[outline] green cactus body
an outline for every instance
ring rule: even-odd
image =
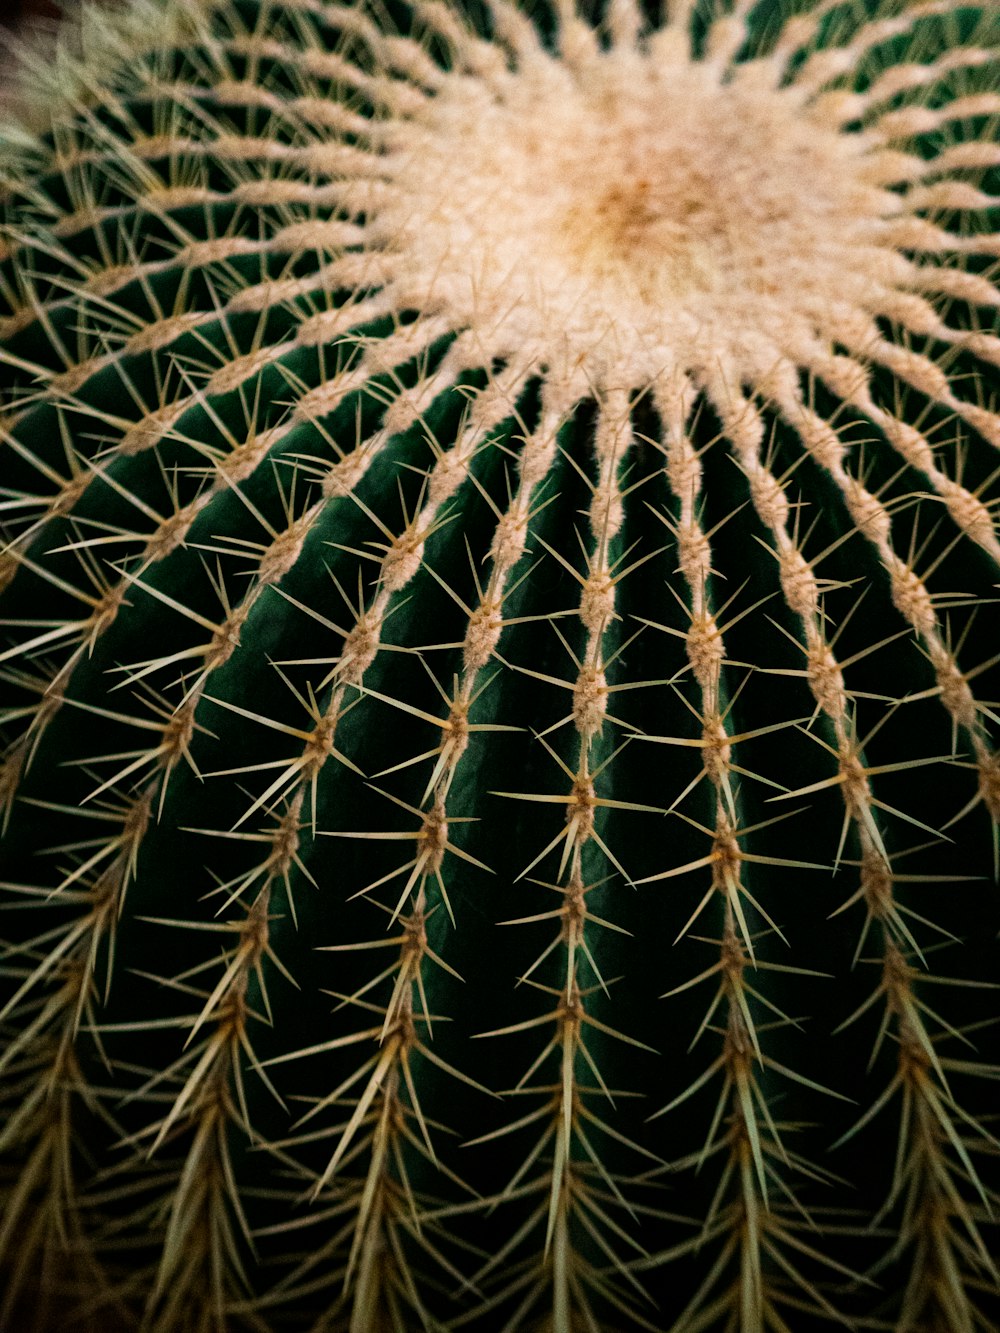
[[[670,1],[659,14],[624,0],[585,13],[565,4],[171,0],[110,17],[88,13],[76,46],[33,68],[31,127],[7,134],[0,261],[0,737],[3,741],[0,972],[0,1325],[6,1329],[504,1331],[876,1329],[960,1333],[1000,1327],[997,1044],[998,666],[1000,23],[996,6],[941,0]]]

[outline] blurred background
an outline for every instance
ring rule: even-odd
[[[71,15],[80,8],[80,0],[0,0],[0,114],[19,105],[21,81],[16,70],[16,59],[10,43],[4,38],[11,35],[16,39],[32,38],[32,46],[41,42],[43,51],[58,29],[60,17],[64,14]]]
[[[6,4],[0,7],[0,23],[9,28],[18,28],[25,24],[38,19],[52,20],[58,17],[60,11],[54,0],[6,0]],[[67,0],[67,4],[71,4],[73,0]]]

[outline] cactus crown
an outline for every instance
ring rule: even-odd
[[[367,0],[167,0],[112,17],[87,13],[77,42],[31,68],[35,103],[4,139],[0,287],[0,806],[0,977],[1,1326],[185,1330],[806,1330],[822,1326],[964,1332],[999,1326],[996,936],[1000,793],[997,703],[1000,28],[996,7],[949,0],[669,0],[662,5]]]

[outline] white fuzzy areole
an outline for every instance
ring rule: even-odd
[[[489,82],[455,72],[414,116],[394,122],[380,169],[393,182],[372,222],[376,243],[399,257],[393,288],[399,304],[441,314],[458,328],[473,328],[486,355],[525,357],[601,386],[632,385],[675,370],[696,377],[721,364],[750,384],[758,383],[781,358],[799,362],[817,342],[830,343],[840,325],[877,310],[877,298],[906,278],[908,266],[879,233],[900,207],[900,197],[870,183],[873,156],[863,136],[839,132],[803,103],[801,94],[748,79],[721,81],[718,67],[685,59],[665,62],[652,52],[616,48],[596,56],[581,74],[545,56]]]

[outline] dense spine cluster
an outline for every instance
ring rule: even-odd
[[[1000,1323],[998,1025],[1000,465],[1000,13],[954,0],[610,0],[601,6],[453,0],[153,0],[119,16],[87,15],[76,55],[62,49],[25,128],[7,130],[0,171],[0,1328],[189,1331],[802,1331],[817,1327],[972,1333]]]

